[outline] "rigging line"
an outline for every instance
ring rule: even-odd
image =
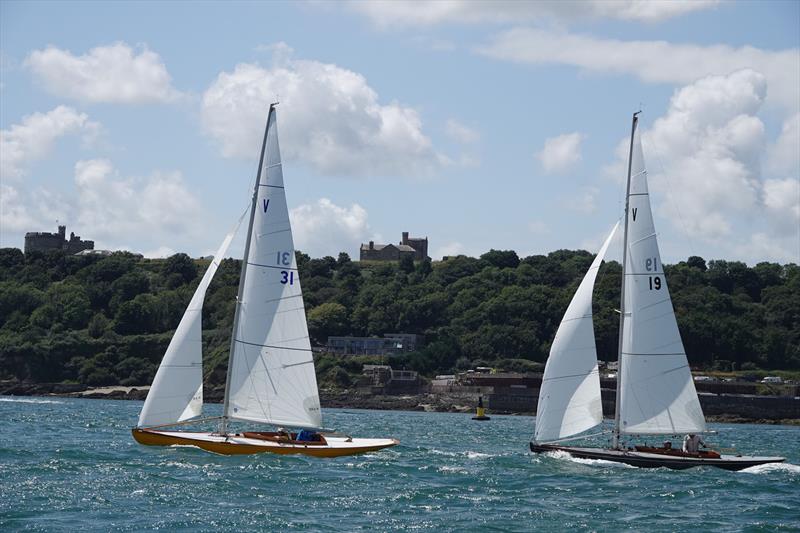
[[[279,230],[261,233],[257,234],[259,238],[261,237],[278,234],[281,233],[285,233],[290,231],[290,228],[284,228],[286,229],[281,229]],[[271,225],[275,225],[273,224],[268,224]],[[275,250],[273,251],[277,251],[279,250]],[[288,224],[288,219],[287,222]]]
[[[657,235],[657,234],[658,233],[654,232],[652,233],[644,236],[640,238],[635,241],[629,243],[629,247],[633,246],[647,239],[658,236]]]
[[[652,146],[654,154],[658,163],[661,168],[662,174],[667,182],[667,195],[670,204],[677,212],[684,234],[688,241],[693,255],[697,255],[695,250],[694,243],[688,230],[678,202],[674,201],[671,192],[673,189],[673,185],[660,157],[660,153],[653,138],[649,134],[646,135],[648,143]]]
[[[259,267],[276,269],[285,270],[291,270],[296,271],[299,269],[286,266],[276,266],[256,263],[248,261],[247,264],[251,266],[255,266]]]
[[[297,363],[287,364],[282,365],[281,368],[286,368],[304,365],[311,364],[313,364],[313,359],[311,360],[305,361]]]
[[[589,372],[585,373],[568,375],[551,377],[549,378],[543,378],[542,383],[546,381],[550,381],[578,377],[583,377],[599,373],[598,367],[595,365],[594,369]]]
[[[582,435],[561,439],[551,441],[547,441],[545,444],[558,443],[578,440],[598,436],[608,434],[612,432],[611,430],[604,430],[600,432],[587,435]]]
[[[592,318],[593,315],[591,313],[573,317],[567,318],[563,318],[561,322],[562,324],[566,322],[583,319],[586,318]]]
[[[235,342],[247,345],[277,349],[283,349],[287,350],[298,351],[311,352],[311,349],[286,347],[271,345],[262,344],[249,342],[238,339],[237,338]]]
[[[665,356],[685,355],[685,352],[669,353],[644,353],[624,352],[623,350],[622,355],[637,356]],[[688,366],[687,364],[683,366]],[[678,368],[684,368],[683,367]]]

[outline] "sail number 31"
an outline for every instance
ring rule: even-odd
[[[291,252],[284,252],[278,251],[276,257],[276,263],[280,266],[290,266],[291,262]],[[280,272],[281,276],[280,284],[286,284],[293,285],[294,281],[294,271],[289,271],[283,270]]]

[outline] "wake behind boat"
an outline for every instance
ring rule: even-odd
[[[319,397],[285,193],[277,131],[275,104],[269,110],[250,210],[250,216],[234,318],[222,418],[197,420],[203,410],[201,317],[205,293],[237,230],[227,235],[198,286],[163,358],[132,434],[137,443],[148,445],[192,445],[208,451],[226,455],[260,453],[300,454],[318,457],[333,457],[374,451],[399,444],[396,439],[363,439],[317,432],[323,426]],[[295,432],[229,431],[230,420],[302,429]],[[218,421],[218,430],[214,432],[175,431],[167,429],[178,424]]]
[[[698,466],[713,466],[730,470],[739,470],[757,465],[784,461],[783,457],[753,457],[698,450],[693,444],[686,450],[676,450],[671,447],[625,446],[620,439],[637,435],[698,435],[707,431],[705,421],[678,328],[662,265],[652,217],[644,159],[638,128],[638,113],[634,113],[629,154],[623,245],[623,255],[615,419],[611,447],[601,448],[564,446],[560,443],[601,424],[603,417],[599,376],[592,316],[592,294],[596,276],[618,224],[605,241],[577,290],[556,333],[546,365],[538,400],[535,434],[529,448],[536,453],[562,451],[579,458],[608,460],[640,467],[662,467],[682,469]]]

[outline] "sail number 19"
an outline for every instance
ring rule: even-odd
[[[660,290],[662,286],[662,284],[661,280],[659,276],[650,276],[649,279],[649,289],[652,290]]]

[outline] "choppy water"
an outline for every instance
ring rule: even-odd
[[[0,530],[72,531],[147,530],[217,531],[221,530],[260,531],[283,529],[347,531],[358,530],[423,530],[564,531],[568,530],[703,531],[800,531],[800,451],[800,427],[718,424],[715,441],[754,454],[787,456],[791,464],[757,467],[736,473],[705,467],[684,471],[644,470],[601,461],[576,460],[565,456],[535,456],[526,451],[534,420],[529,417],[494,416],[491,422],[479,423],[462,414],[325,410],[325,424],[359,436],[395,436],[403,441],[398,447],[362,456],[327,460],[267,455],[221,457],[192,448],[142,447],[133,441],[128,430],[135,422],[142,402],[0,397]],[[220,406],[209,406],[208,412],[217,414]]]

